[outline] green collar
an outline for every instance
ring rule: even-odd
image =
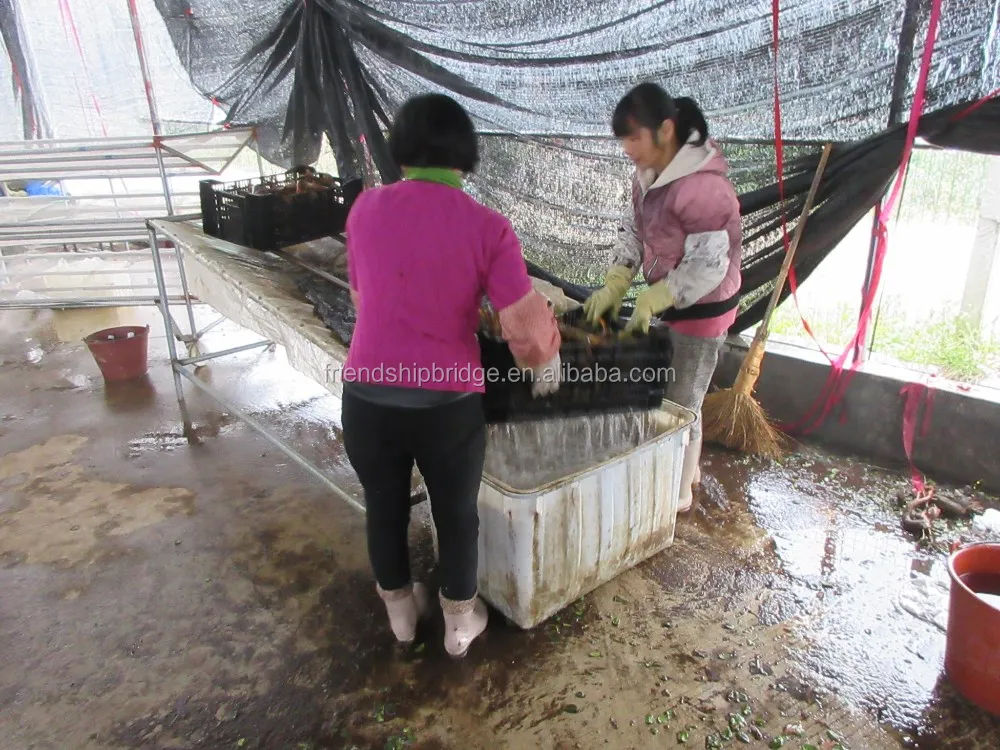
[[[406,168],[404,171],[404,178],[411,180],[417,180],[444,184],[455,188],[462,189],[463,185],[462,177],[450,169],[445,168],[427,167],[422,167],[418,168]]]

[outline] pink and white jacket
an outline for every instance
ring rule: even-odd
[[[675,300],[674,307],[680,312],[697,304],[723,302],[738,294],[741,284],[742,231],[738,199],[734,188],[727,176],[728,165],[718,146],[711,139],[701,146],[693,144],[699,135],[695,133],[658,177],[653,170],[637,170],[633,177],[631,210],[624,215],[612,255],[612,263],[637,270],[641,266],[646,282],[652,284],[664,278]],[[679,333],[712,338],[723,335],[734,322],[738,311],[734,304],[728,311],[710,317],[670,320],[667,310],[667,324]]]

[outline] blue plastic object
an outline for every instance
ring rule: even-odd
[[[28,181],[25,186],[25,191],[29,196],[52,195],[63,195],[62,191],[57,183],[49,181]]]

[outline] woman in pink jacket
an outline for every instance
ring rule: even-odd
[[[613,131],[636,168],[632,181],[631,204],[620,225],[605,285],[586,300],[585,311],[592,322],[609,312],[616,316],[638,270],[649,286],[638,294],[628,328],[646,331],[654,317],[668,325],[674,349],[673,380],[668,384],[667,399],[693,410],[698,415],[683,462],[680,511],[691,508],[693,486],[700,482],[701,408],[729,327],[735,322],[741,282],[741,219],[737,195],[727,175],[728,166],[718,146],[708,138],[708,127],[699,106],[689,98],[674,99],[654,83],[643,83],[631,90],[618,104],[612,116]]]
[[[473,172],[478,162],[478,143],[472,121],[460,105],[446,96],[431,94],[409,100],[399,111],[390,133],[390,150],[404,174],[404,180],[361,193],[351,208],[346,227],[348,272],[358,317],[344,370],[343,423],[345,449],[365,492],[368,554],[393,633],[401,643],[414,640],[417,620],[428,611],[427,589],[411,580],[408,546],[412,470],[415,462],[426,483],[438,539],[440,599],[446,626],[444,644],[449,655],[463,657],[472,641],[487,627],[487,608],[477,596],[478,496],[487,441],[482,400],[485,382],[476,333],[483,296],[498,310],[502,331],[519,366],[533,374],[532,392],[539,396],[559,388],[561,335],[546,299],[534,291],[517,237],[508,219],[480,204],[462,190],[463,175]]]

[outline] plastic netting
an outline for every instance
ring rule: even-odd
[[[774,159],[772,3],[765,0],[221,0],[0,0],[0,27],[12,72],[11,103],[33,107],[54,136],[149,131],[149,116],[129,21],[129,5],[139,17],[160,116],[169,132],[207,129],[217,98],[234,124],[256,124],[264,156],[283,167],[316,160],[324,135],[334,147],[341,177],[392,180],[382,135],[393,112],[408,96],[432,90],[450,93],[472,113],[482,134],[483,160],[469,190],[513,219],[530,260],[576,290],[602,281],[631,171],[610,133],[609,114],[622,93],[641,80],[656,80],[672,93],[693,96],[706,112],[712,136],[722,141],[744,209],[744,286],[738,330],[756,322],[779,265],[782,245]],[[782,100],[783,136],[800,144],[786,149],[790,217],[802,203],[823,141],[842,142],[830,166],[830,181],[804,237],[795,269],[802,280],[879,198],[898,166],[903,138],[889,125],[907,119],[928,22],[929,0],[787,0],[781,3],[778,72]],[[946,112],[1000,88],[1000,2],[994,0],[946,1],[928,85],[925,113]],[[940,145],[995,152],[996,107],[982,107],[960,132],[929,121]]]
[[[371,0],[155,0],[180,54],[191,48],[189,68],[197,88],[215,92],[233,71],[241,55],[278,23],[285,8],[319,13],[323,6],[339,21],[391,113],[406,97],[431,89],[450,91],[474,114],[481,131],[609,136],[609,113],[624,91],[640,79],[658,80],[670,91],[692,96],[705,108],[712,128],[722,139],[772,139],[772,97],[771,2],[765,0]],[[786,138],[808,140],[855,140],[886,128],[907,0],[801,0],[782,3],[779,75],[784,101]],[[928,112],[981,95],[1000,87],[997,0],[946,2],[928,89]],[[269,96],[259,98],[239,116],[242,121],[281,125],[290,88],[290,79]],[[916,1],[916,55],[909,60],[902,110],[909,107],[927,20],[927,2]],[[462,93],[462,87],[487,92],[493,104]]]

